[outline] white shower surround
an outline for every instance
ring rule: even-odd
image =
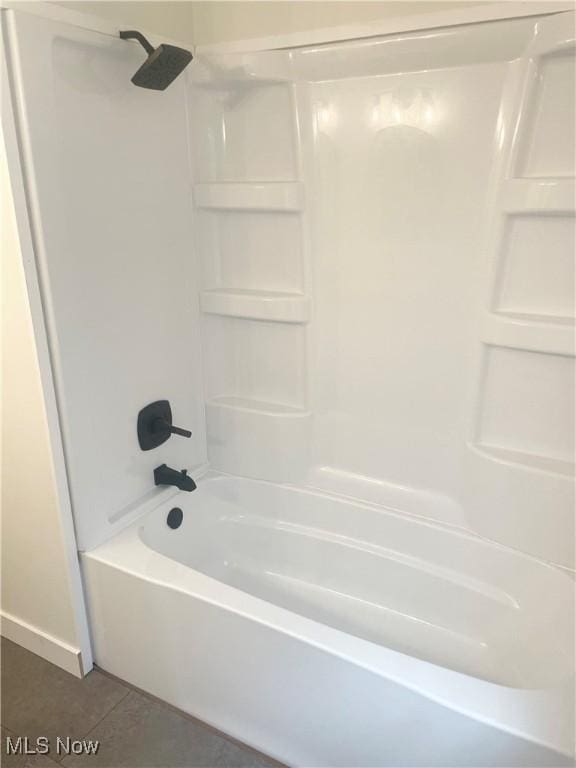
[[[573,742],[572,579],[556,566],[573,569],[573,299],[569,290],[574,227],[573,89],[573,14],[517,19],[288,50],[203,54],[166,95],[131,89],[129,76],[141,58],[136,48],[102,34],[11,12],[7,32],[25,165],[79,541],[85,571],[96,661],[104,667],[290,764],[313,765],[479,765],[542,765],[547,756],[537,744],[569,755]],[[162,452],[139,453],[133,425],[139,408],[157,397],[170,397],[179,423],[194,429],[192,445],[172,439]],[[151,469],[161,462],[215,471],[192,497],[151,488]],[[163,514],[175,504],[185,509],[184,530],[167,532]],[[392,633],[373,631],[384,611],[398,621]],[[373,593],[374,585],[396,575],[398,589]],[[293,595],[269,588],[272,571]],[[510,634],[508,647],[497,636],[502,621]],[[251,536],[264,538],[259,561]],[[76,193],[90,179],[88,202]],[[188,196],[193,179],[194,221]],[[228,534],[236,545],[222,553]],[[414,638],[409,625],[427,630]],[[95,210],[106,226],[94,226]]]

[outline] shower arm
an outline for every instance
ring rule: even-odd
[[[134,39],[138,41],[144,48],[149,55],[153,53],[155,49],[148,41],[143,34],[135,30],[127,30],[125,31],[120,31],[119,35],[121,39]]]

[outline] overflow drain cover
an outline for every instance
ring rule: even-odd
[[[181,525],[183,518],[183,512],[180,508],[176,507],[170,510],[167,516],[167,522],[168,526],[172,529],[177,529]]]

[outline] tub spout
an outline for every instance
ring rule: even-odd
[[[192,491],[196,489],[196,485],[193,479],[187,474],[187,470],[184,469],[180,471],[171,468],[164,464],[154,469],[154,477],[155,485],[168,485],[175,486],[184,491]]]

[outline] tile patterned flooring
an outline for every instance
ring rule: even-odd
[[[3,768],[146,768],[282,768],[278,763],[229,739],[222,734],[196,720],[97,670],[80,680],[6,639],[1,640],[1,736],[0,763]],[[58,755],[52,750],[49,755],[7,755],[6,736],[14,741],[16,736],[28,736],[31,744],[39,736],[46,736],[54,746],[57,737],[99,740],[100,746],[96,755]]]

